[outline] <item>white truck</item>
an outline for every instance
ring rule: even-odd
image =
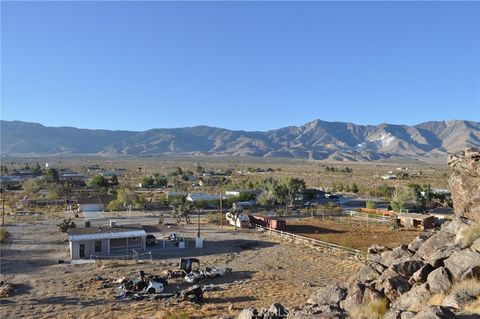
[[[226,215],[226,219],[229,223],[230,225],[235,226],[239,228],[247,228],[251,227],[249,216],[240,212],[227,212]]]

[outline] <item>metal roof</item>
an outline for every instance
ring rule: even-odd
[[[115,232],[104,231],[95,233],[77,234],[73,234],[68,236],[69,241],[97,240],[108,239],[128,238],[135,237],[146,237],[147,235],[144,230],[137,230],[127,229],[123,231],[113,231]]]
[[[429,218],[433,217],[433,216],[421,214],[415,213],[400,213],[396,215],[400,218],[408,218],[424,220]]]

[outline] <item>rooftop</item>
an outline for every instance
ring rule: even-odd
[[[91,227],[84,227],[72,228],[68,230],[68,236],[70,241],[90,240],[99,239],[110,239],[132,237],[138,237],[147,236],[146,231],[142,225],[138,224],[130,224],[128,225],[105,226]]]

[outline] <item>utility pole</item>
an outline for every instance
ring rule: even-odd
[[[2,198],[2,226],[6,225],[5,224],[5,197],[6,189],[3,185],[1,188]]]
[[[222,195],[220,192],[220,216],[221,228],[223,231],[223,216],[222,201]]]
[[[201,211],[197,210],[197,217],[198,227],[197,234],[197,238],[200,238],[200,212]]]

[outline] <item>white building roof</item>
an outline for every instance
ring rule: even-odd
[[[69,241],[78,241],[91,240],[114,239],[122,238],[143,237],[148,236],[144,230],[126,230],[119,232],[101,232],[95,233],[77,234],[68,236]]]

